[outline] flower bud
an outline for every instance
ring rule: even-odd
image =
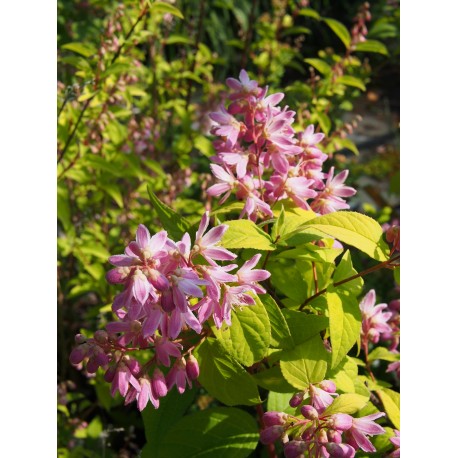
[[[262,418],[263,422],[266,427],[270,426],[279,425],[283,425],[287,422],[288,415],[283,412],[271,411],[269,411],[264,413]]]
[[[319,416],[318,412],[313,406],[309,405],[305,405],[301,407],[301,413],[304,417],[305,418],[311,420],[315,420],[319,418]]]
[[[109,383],[111,383],[113,380],[117,370],[116,365],[113,365],[108,368],[104,375],[104,380]]]
[[[197,359],[191,354],[188,359],[186,363],[186,372],[188,376],[191,380],[194,380],[198,378],[199,374],[199,365]]]
[[[86,342],[86,337],[82,334],[76,334],[75,337],[75,343],[78,344],[82,344]]]
[[[323,445],[327,443],[328,443],[328,439],[326,431],[324,429],[320,429],[322,430],[319,430],[317,440],[319,444]]]
[[[338,444],[342,443],[342,438],[341,433],[335,430],[328,430],[327,433],[328,438],[329,442],[331,442],[338,443]]]
[[[328,419],[327,424],[330,428],[340,431],[345,431],[351,428],[353,424],[353,419],[350,415],[346,414],[334,414]]]
[[[82,362],[86,355],[87,355],[88,347],[86,344],[82,344],[77,347],[74,348],[70,354],[69,359],[71,363],[72,364],[76,365]]]
[[[168,391],[166,381],[164,376],[162,372],[159,368],[155,368],[153,375],[152,382],[152,388],[157,397],[162,397],[166,396]]]
[[[294,394],[292,398],[290,399],[289,404],[290,406],[294,408],[299,406],[303,401],[305,393],[303,392],[299,392],[295,394]]]
[[[323,380],[319,385],[320,388],[329,393],[335,393],[336,391],[336,387],[335,383],[330,380]]]
[[[328,442],[330,443],[325,444],[326,451],[329,453],[332,458],[353,458],[356,452],[353,447],[347,444],[339,444],[332,442]]]
[[[103,344],[107,342],[108,340],[108,333],[104,330],[99,330],[95,332],[94,337],[94,338],[98,343]]]
[[[281,437],[284,431],[283,427],[279,425],[273,425],[261,431],[260,436],[260,441],[264,444],[269,444],[273,443]]]
[[[294,440],[292,441],[287,443],[284,447],[284,452],[285,458],[297,458],[307,450],[307,445],[305,442],[301,441]]]

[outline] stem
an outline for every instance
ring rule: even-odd
[[[395,264],[391,265],[393,262],[398,260],[400,257],[399,255],[365,270],[359,273],[347,278],[340,281],[332,284],[333,288],[343,284],[365,275],[386,267],[388,268],[398,266]],[[327,288],[324,288],[309,298],[300,306],[299,311],[302,311],[306,305],[312,301],[317,297],[327,292]]]
[[[316,266],[315,262],[312,261],[312,268],[314,281],[315,287],[315,294],[317,294],[319,290],[319,286],[318,282]]]

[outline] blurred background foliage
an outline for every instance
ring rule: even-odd
[[[399,2],[378,0],[370,4],[355,1],[227,0],[126,1],[122,3],[106,0],[58,0],[58,72],[57,76],[58,150],[58,363],[59,457],[137,457],[145,442],[143,421],[135,407],[123,407],[121,398],[111,398],[108,385],[98,376],[90,376],[72,367],[68,360],[75,334],[82,331],[88,336],[111,319],[111,303],[116,290],[104,280],[109,254],[120,253],[141,222],[155,232],[161,226],[148,198],[148,186],[166,203],[193,221],[199,220],[205,206],[210,205],[204,191],[211,178],[208,165],[213,150],[208,113],[215,110],[225,97],[225,78],[237,77],[242,67],[271,92],[284,91],[286,104],[297,113],[297,131],[313,122],[326,136],[324,151],[330,155],[329,165],[351,169],[348,183],[359,190],[350,203],[352,207],[377,219],[381,224],[399,220]],[[384,302],[399,296],[392,283],[383,276],[374,274],[366,279],[367,288],[376,287]],[[188,403],[194,411],[216,404],[206,393],[197,391]],[[354,257],[356,270],[364,269],[366,260]]]

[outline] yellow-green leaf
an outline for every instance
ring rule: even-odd
[[[380,261],[386,261],[389,256],[389,247],[383,239],[383,232],[381,227],[376,221],[369,217],[359,213],[348,211],[340,211],[329,214],[320,216],[305,223],[303,227],[312,227],[341,241],[357,248],[367,254],[374,259]]]
[[[349,48],[351,42],[351,38],[350,34],[344,24],[332,18],[322,18],[323,20],[333,31],[343,43],[347,49],[348,48]]]
[[[344,393],[339,396],[334,400],[332,404],[328,406],[323,415],[324,416],[340,413],[345,413],[350,415],[356,412],[365,406],[369,398],[358,394],[350,393]]]
[[[233,249],[244,248],[248,248],[262,250],[275,250],[276,248],[272,242],[270,236],[257,227],[256,224],[249,220],[231,220],[224,223],[230,227],[223,236],[221,244],[226,248]]]
[[[377,393],[381,400],[383,404],[385,410],[389,418],[395,427],[399,430],[400,428],[400,393],[394,391],[387,388],[377,391]]]

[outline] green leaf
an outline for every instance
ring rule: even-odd
[[[156,2],[151,5],[150,10],[152,13],[163,14],[169,13],[181,19],[185,19],[183,15],[179,9],[167,3],[163,2]]]
[[[311,30],[309,28],[301,26],[292,26],[294,27],[289,27],[284,29],[281,33],[281,37],[298,34],[311,34]]]
[[[79,249],[82,253],[86,255],[90,255],[101,259],[108,262],[108,258],[112,255],[107,251],[108,250],[99,244],[101,243],[95,242],[85,242],[84,244],[79,247]]]
[[[212,156],[215,152],[212,142],[209,139],[202,135],[199,135],[195,137],[194,142],[194,147],[207,157],[208,157]]]
[[[387,348],[383,347],[376,347],[368,356],[368,361],[383,360],[391,362],[398,361],[400,360],[400,356],[399,353],[394,353],[389,351]]]
[[[196,392],[196,388],[191,389],[187,389],[183,394],[179,394],[177,390],[171,390],[166,397],[160,399],[160,408],[156,409],[149,403],[141,413],[145,428],[145,433],[147,444],[142,452],[142,456],[150,458],[159,458],[158,452],[158,448],[167,431],[175,425],[188,409],[194,400]]]
[[[287,323],[280,309],[274,299],[267,294],[257,296],[254,300],[262,302],[268,315],[270,321],[271,333],[271,340],[270,345],[275,348],[290,349],[294,347],[294,343]]]
[[[280,364],[281,370],[284,377],[291,385],[300,390],[304,389],[310,384],[322,382],[326,373],[329,358],[329,354],[324,347],[323,342],[320,336],[316,335],[303,343],[299,345],[292,350],[283,352],[282,358]]]
[[[388,50],[384,44],[378,41],[374,40],[367,40],[363,42],[361,42],[356,44],[355,49],[355,51],[368,52],[378,53],[384,55],[388,56],[389,54]]]
[[[331,214],[323,215],[305,223],[304,227],[313,227],[341,241],[357,248],[367,254],[374,259],[380,261],[386,261],[389,256],[389,247],[383,239],[383,232],[381,227],[376,221],[369,217],[359,213],[348,211],[339,211]]]
[[[323,21],[327,24],[343,43],[347,49],[350,47],[351,42],[351,38],[350,34],[344,24],[334,19],[330,18],[322,18]]]
[[[279,366],[275,366],[270,368],[254,374],[253,376],[256,381],[258,385],[270,391],[281,393],[293,393],[296,389],[288,383],[285,379],[281,371]]]
[[[298,248],[289,249],[282,252],[275,256],[275,259],[280,259],[284,258],[289,259],[296,259],[307,260],[317,262],[322,262],[333,263],[336,257],[342,253],[342,248],[330,248],[320,247],[311,243],[308,243],[303,245]]]
[[[211,212],[210,215],[212,216],[221,215],[219,214],[235,213],[240,214],[244,206],[244,203],[240,202],[232,202],[232,203],[224,205]]]
[[[249,248],[260,250],[275,250],[276,248],[272,242],[270,236],[257,227],[255,223],[250,220],[231,220],[224,223],[230,227],[225,233],[222,239],[221,245],[228,249]]]
[[[226,405],[250,405],[257,404],[261,402],[256,384],[251,375],[247,373],[244,369],[224,348],[216,339],[208,338],[196,349],[194,353],[199,363],[200,369],[199,381],[208,392]]]
[[[274,241],[281,238],[281,233],[285,223],[285,213],[284,208],[282,205],[279,215],[276,219],[272,227],[271,233],[271,237],[273,241]]]
[[[308,58],[303,60],[321,73],[326,76],[330,74],[331,74],[332,70],[331,66],[328,63],[321,59],[315,58]]]
[[[400,430],[400,393],[394,391],[387,388],[377,391],[377,393],[381,400],[383,404],[386,413],[396,429]]]
[[[328,291],[325,295],[328,307],[329,319],[330,336],[332,347],[331,367],[336,367],[342,360],[357,341],[359,339],[361,326],[361,314],[358,302],[353,295],[349,295],[346,291],[332,292]]]
[[[173,210],[169,207],[161,202],[153,192],[149,186],[148,191],[150,198],[151,202],[155,209],[161,222],[168,233],[172,238],[177,239],[181,239],[184,233],[189,231],[192,225],[184,218],[179,215]]]
[[[298,14],[303,16],[310,17],[315,19],[320,20],[320,14],[315,10],[311,8],[301,8]]]
[[[319,123],[321,128],[326,135],[328,134],[331,128],[332,124],[330,119],[328,115],[323,112],[316,112],[314,113]]]
[[[237,361],[246,366],[251,366],[265,357],[270,343],[271,328],[269,318],[266,309],[258,299],[255,305],[236,309],[231,315],[232,325],[225,328],[218,329],[214,329],[214,333],[216,337],[221,344]]]
[[[349,150],[355,154],[357,156],[359,156],[359,151],[354,142],[348,138],[342,138],[344,139],[338,138],[333,139],[337,149],[337,150],[345,148]]]
[[[97,50],[92,44],[86,43],[73,42],[65,44],[60,48],[72,51],[85,57],[89,57],[95,54],[96,54]]]
[[[267,411],[285,412],[287,413],[294,414],[295,411],[296,410],[290,407],[289,402],[293,395],[294,395],[296,391],[293,387],[290,392],[280,393],[281,392],[270,391],[268,395],[267,404]]]
[[[358,273],[353,267],[350,251],[348,249],[342,257],[339,264],[336,269],[334,273],[333,278],[334,283],[337,283],[353,276]],[[339,290],[344,289],[349,291],[357,295],[360,293],[364,283],[363,278],[359,277],[352,280],[342,284],[337,287]]]
[[[366,87],[362,80],[353,76],[348,75],[344,75],[337,78],[336,81],[338,83],[344,84],[344,85],[358,88],[362,91],[366,91]]]
[[[164,41],[166,45],[181,44],[193,44],[193,40],[189,37],[188,36],[172,34],[165,40]]]
[[[400,285],[400,267],[396,267],[393,271],[394,279],[397,285]]]
[[[244,458],[250,455],[257,446],[259,438],[258,427],[256,422],[252,416],[240,409],[224,407],[217,407],[185,416],[173,425],[165,434],[158,447],[157,456],[161,458],[183,457],[190,458],[234,458]]]
[[[121,191],[118,185],[114,184],[104,184],[98,186],[107,193],[116,203],[120,208],[124,208],[124,204]]]
[[[358,394],[348,393],[344,393],[335,398],[332,404],[327,407],[323,414],[325,416],[340,413],[345,413],[350,415],[355,413],[362,408],[363,408],[368,401],[367,397]]]
[[[319,335],[321,331],[327,328],[329,323],[329,319],[322,315],[304,314],[306,313],[285,309],[282,312],[285,318],[289,328],[295,345],[298,345],[317,335]]]

